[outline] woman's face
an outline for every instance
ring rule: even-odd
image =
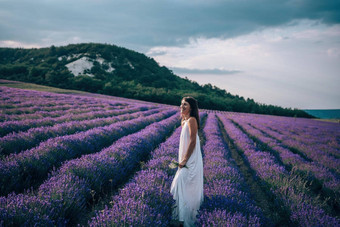
[[[190,113],[191,107],[190,109],[190,104],[183,99],[181,103],[180,108],[181,114],[186,115],[188,115]]]

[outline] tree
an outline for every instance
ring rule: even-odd
[[[49,55],[51,56],[55,56],[57,54],[56,47],[53,45],[52,45],[49,50]]]

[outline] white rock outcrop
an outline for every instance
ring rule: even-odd
[[[67,67],[69,71],[71,71],[74,76],[76,76],[80,75],[85,74],[91,77],[94,77],[94,75],[89,73],[84,73],[84,71],[89,70],[93,67],[93,62],[89,60],[91,59],[88,57],[83,57],[70,63],[66,64],[66,68]]]
[[[95,61],[99,63],[101,65],[106,64],[107,66],[106,72],[111,72],[115,70],[116,69],[112,67],[110,62],[106,62],[105,59],[101,58],[98,54],[95,60],[93,60],[89,57],[84,56],[76,60],[65,65],[68,69],[70,71],[71,71],[74,76],[83,75],[87,75],[91,77],[94,77],[94,75],[90,73],[86,73],[85,71],[91,70],[94,64],[93,62]],[[78,57],[81,55],[72,55],[72,57],[68,56],[67,59],[68,60],[72,59],[74,57]],[[67,56],[63,56],[58,58],[60,61],[61,59]],[[85,54],[83,55],[87,55],[89,54]]]

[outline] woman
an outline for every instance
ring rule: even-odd
[[[170,191],[176,201],[176,205],[173,209],[173,219],[182,223],[186,226],[193,226],[196,220],[197,211],[198,211],[203,200],[203,164],[199,138],[197,132],[199,128],[199,118],[197,102],[193,97],[184,97],[181,102],[180,110],[182,121],[181,119],[182,128],[179,147],[179,167],[173,180]]]

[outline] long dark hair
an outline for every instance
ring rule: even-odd
[[[190,114],[190,116],[195,117],[197,121],[198,129],[200,128],[200,122],[198,108],[197,100],[192,97],[189,96],[183,97],[183,99],[181,99],[189,103],[191,109]]]

